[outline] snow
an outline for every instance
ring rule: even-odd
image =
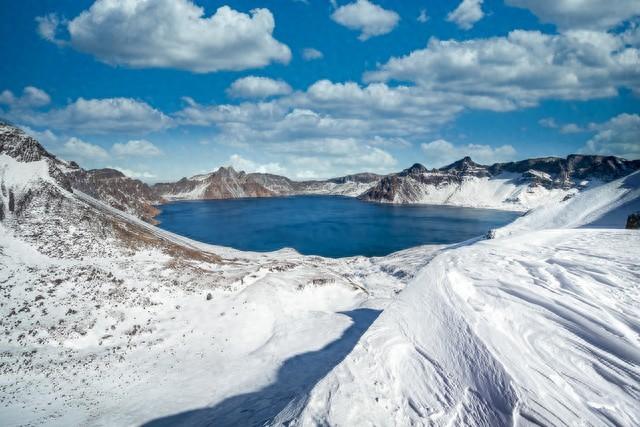
[[[461,183],[452,183],[437,185],[421,183],[408,176],[402,183],[403,190],[397,193],[393,203],[404,204],[410,203],[439,204],[467,207],[485,208],[516,211],[527,211],[542,205],[558,203],[568,195],[575,193],[576,189],[550,189],[540,186],[531,186],[529,182],[523,181],[521,174],[503,173],[493,178],[468,176],[464,177]]]
[[[507,235],[526,230],[561,228],[574,228],[588,225],[601,227],[620,228],[624,227],[628,215],[640,210],[640,172],[636,172],[623,178],[585,190],[566,200],[555,203],[544,204],[531,212],[499,230],[497,235]]]
[[[42,181],[54,182],[50,177],[48,172],[49,166],[47,159],[25,163],[16,161],[14,158],[0,153],[0,180],[7,189],[11,188],[14,192],[22,194],[37,182]]]
[[[640,301],[640,272],[637,268],[640,240],[634,231],[579,229],[529,232],[505,239],[485,241],[447,251],[433,259],[373,324],[350,355],[313,390],[308,404],[299,421],[301,425],[314,425],[320,420],[331,425],[481,425],[529,424],[554,425],[583,423],[595,425],[639,425],[638,393],[640,366],[640,340],[637,330]]]
[[[422,246],[379,258],[329,259],[303,256],[292,250],[258,254],[203,244],[157,228],[79,192],[69,193],[53,183],[47,161],[20,163],[0,155],[0,182],[17,193],[35,190],[26,211],[0,223],[0,417],[1,425],[204,425],[498,425],[640,425],[640,369],[640,241],[637,230],[621,230],[623,217],[640,206],[640,172],[607,184],[593,186],[564,200],[576,190],[549,190],[521,185],[512,177],[466,179],[453,193],[450,188],[431,188],[421,194],[421,202],[535,208],[487,240],[476,239],[451,246]]]

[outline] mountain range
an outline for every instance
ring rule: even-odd
[[[390,201],[412,188],[443,189],[481,189],[494,181],[511,180],[514,187],[573,195],[560,201],[550,200],[485,238],[449,245],[426,245],[378,258],[357,257],[337,259],[301,255],[289,249],[268,253],[253,253],[200,243],[165,231],[135,217],[145,212],[145,203],[160,202],[153,188],[112,170],[84,171],[77,164],[58,159],[15,127],[0,126],[0,375],[0,419],[3,425],[499,425],[637,425],[640,354],[637,332],[640,239],[637,230],[622,230],[627,217],[640,209],[640,171],[612,179],[637,164],[613,158],[579,157],[544,162],[530,161],[486,167],[464,159],[440,170],[428,170],[419,165],[380,179],[373,185],[389,189]],[[347,178],[332,183],[338,186],[359,178]]]
[[[115,169],[99,169],[85,170],[73,162],[57,161],[64,166],[64,174],[71,187],[153,224],[162,203],[178,200],[196,200],[311,195],[334,195],[354,197],[370,202],[404,204],[419,203],[500,209],[524,212],[553,201],[561,201],[574,196],[578,192],[623,177],[640,168],[640,160],[627,160],[612,156],[582,155],[570,155],[566,158],[554,157],[535,158],[514,162],[481,165],[467,157],[441,168],[429,169],[418,163],[400,172],[387,175],[361,173],[325,180],[295,181],[280,175],[237,171],[231,167],[222,167],[211,173],[197,175],[177,181],[149,185],[139,180],[130,178]],[[4,133],[30,140],[16,128]]]

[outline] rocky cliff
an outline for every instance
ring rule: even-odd
[[[119,171],[107,168],[103,169],[84,170],[73,162],[66,174],[70,181],[72,188],[83,192],[115,208],[138,217],[149,223],[157,223],[153,218],[160,212],[154,205],[162,201],[151,187],[139,180],[127,177]]]

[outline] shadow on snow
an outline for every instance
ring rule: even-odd
[[[280,368],[275,382],[258,391],[230,397],[213,406],[188,411],[156,419],[143,425],[147,427],[162,427],[179,425],[186,426],[232,426],[241,425],[246,426],[267,425],[273,422],[284,423],[296,417],[305,406],[312,388],[349,354],[364,333],[379,315],[381,311],[370,309],[359,309],[341,313],[353,319],[353,324],[343,332],[342,336],[319,350],[297,355],[285,361]]]

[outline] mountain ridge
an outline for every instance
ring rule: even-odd
[[[640,160],[628,160],[612,156],[571,154],[566,157],[543,157],[486,165],[477,163],[467,156],[443,167],[429,169],[419,162],[399,172],[383,175],[366,172],[322,180],[297,181],[276,174],[236,171],[232,166],[220,167],[213,172],[186,177],[174,182],[167,182],[150,185],[110,168],[85,170],[76,163],[62,161],[46,151],[37,141],[14,126],[0,125],[0,152],[12,153],[20,158],[31,159],[47,158],[61,166],[51,171],[62,185],[88,194],[118,209],[132,214],[152,224],[157,223],[155,217],[160,211],[159,205],[176,200],[197,200],[314,195],[337,195],[355,197],[367,202],[404,204],[421,203],[525,211],[552,201],[562,201],[587,188],[611,181],[640,169]]]

